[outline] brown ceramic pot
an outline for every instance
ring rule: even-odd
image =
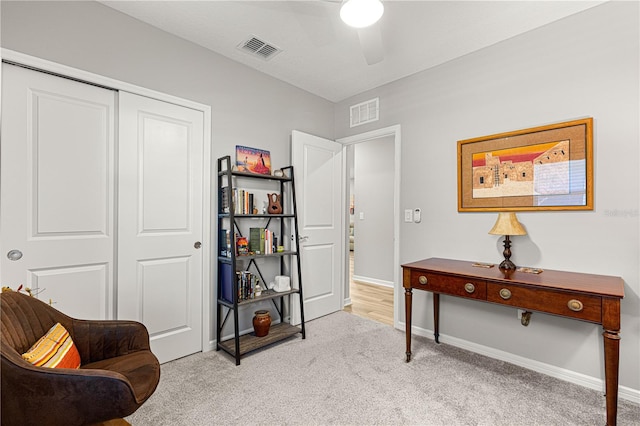
[[[257,310],[253,318],[253,326],[256,337],[261,337],[265,336],[269,333],[269,329],[271,324],[271,319],[269,310]]]

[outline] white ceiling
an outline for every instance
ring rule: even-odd
[[[402,1],[384,0],[385,12],[379,24],[384,52],[384,61],[368,66],[362,52],[357,31],[346,26],[339,18],[340,0],[290,1],[106,1],[99,1],[112,8],[267,74],[334,102],[339,101],[367,90],[435,66],[600,4],[604,1]],[[268,60],[255,57],[236,47],[252,35],[281,49],[281,53]]]

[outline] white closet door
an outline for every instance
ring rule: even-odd
[[[199,244],[203,241],[203,113],[192,109],[120,91],[119,106],[119,177],[118,272],[118,318],[139,320],[146,325],[150,334],[153,352],[163,362],[202,350],[202,251]]]
[[[21,284],[34,290],[37,296],[70,316],[89,319],[113,318],[114,194],[114,118],[115,92],[86,84],[7,64],[2,64],[2,124],[0,154],[0,282],[15,289]],[[11,250],[14,255],[12,261],[8,255]]]

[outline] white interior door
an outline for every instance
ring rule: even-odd
[[[342,271],[344,255],[344,234],[342,217],[344,212],[342,190],[342,144],[298,131],[292,131],[292,165],[294,166],[300,239],[299,247],[301,262],[305,320],[311,320],[342,309]],[[292,322],[296,323],[294,315]],[[295,308],[292,315],[296,313]]]
[[[153,351],[162,363],[202,350],[202,252],[200,245],[203,239],[203,112],[121,91],[119,102],[119,198],[118,253],[118,318],[139,320],[148,328]]]
[[[113,295],[114,221],[114,118],[115,92],[105,89],[8,64],[2,64],[2,125],[0,155],[0,282],[15,289],[21,284],[34,290],[38,297],[53,304],[55,308],[73,317],[88,319],[110,319],[114,317]],[[10,260],[7,253],[12,250],[17,256],[22,255],[20,259]]]

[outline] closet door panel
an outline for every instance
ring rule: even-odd
[[[73,317],[84,319],[91,318],[100,319],[109,317],[106,307],[107,305],[105,297],[101,297],[107,293],[109,281],[109,263],[89,264],[78,266],[47,268],[29,271],[29,279],[35,288],[43,289],[41,299],[49,303],[55,308],[64,313],[69,312],[74,312]],[[74,295],[72,299],[66,295]]]
[[[58,236],[63,233],[75,235],[107,235],[110,204],[108,196],[109,186],[107,169],[109,165],[108,148],[108,138],[113,134],[108,130],[110,113],[109,105],[93,103],[85,99],[32,90],[27,107],[31,112],[28,124],[32,137],[28,139],[30,144],[33,185],[30,189],[33,202],[31,212],[34,219],[34,235],[38,237]]]
[[[21,284],[32,289],[36,295],[71,316],[89,319],[108,319],[114,317],[113,293],[114,227],[114,126],[115,92],[86,84],[7,64],[2,64],[2,142],[0,149],[0,281],[15,290]],[[7,254],[12,250],[23,256],[12,261]]]
[[[148,233],[160,232],[164,233],[190,232],[190,214],[193,195],[190,189],[190,123],[173,120],[144,112],[140,112],[139,120],[141,128],[139,152],[140,187],[141,219],[138,231]]]
[[[201,244],[203,240],[203,153],[204,123],[203,112],[121,91],[119,101],[119,170],[118,277],[118,318],[136,320],[145,324],[149,331],[153,353],[163,362],[194,353],[202,350],[202,295],[203,285]]]

